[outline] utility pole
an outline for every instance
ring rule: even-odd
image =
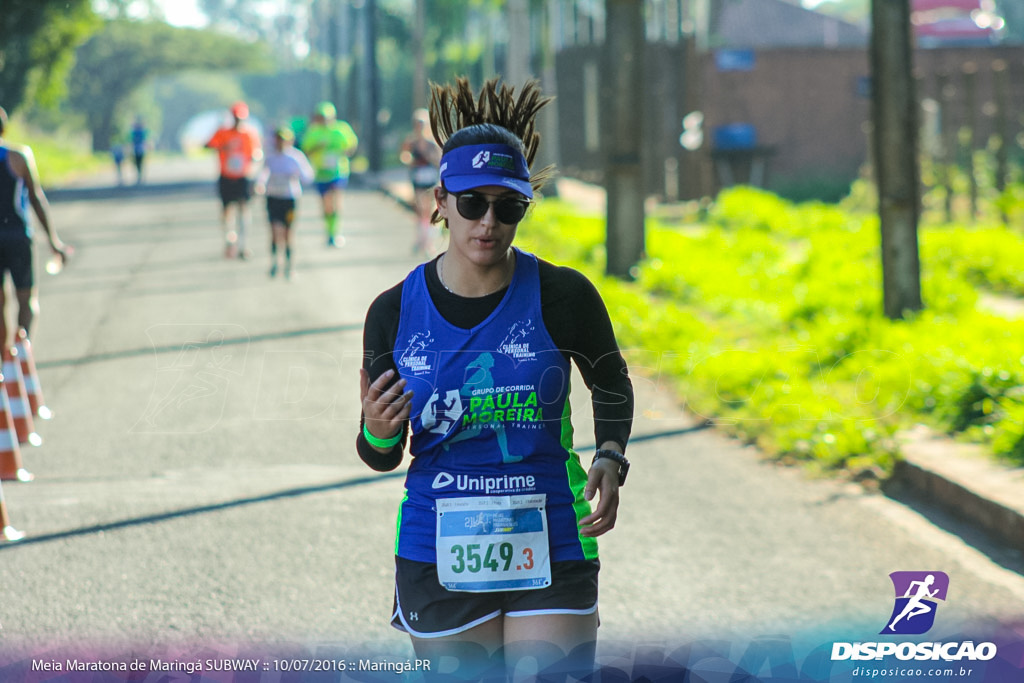
[[[412,35],[414,59],[414,80],[412,92],[412,109],[428,106],[427,80],[425,62],[425,35],[426,17],[425,0],[415,0],[415,15]]]
[[[557,169],[560,158],[560,148],[556,70],[556,56],[558,45],[558,3],[550,2],[542,5],[541,54],[541,86],[546,95],[556,96],[539,114],[539,130],[542,137],[542,141],[535,164],[539,169],[553,164]],[[545,188],[544,194],[549,197],[559,196],[557,181],[552,181]]]
[[[364,125],[367,158],[370,174],[374,175],[382,169],[382,162],[379,119],[380,107],[380,81],[377,62],[376,42],[377,34],[376,0],[365,0],[364,7],[365,18],[364,22],[365,34],[364,42],[365,72],[364,91],[367,95],[365,104]]]
[[[913,59],[909,3],[904,0],[872,0],[871,66],[872,70],[872,114],[875,169],[882,237],[884,312],[889,319],[902,319],[906,312],[922,310],[917,226],[920,210],[919,188],[917,103],[912,68]]]
[[[608,150],[605,167],[605,185],[607,200],[606,273],[617,277],[631,278],[635,267],[645,253],[644,219],[644,188],[641,163],[644,78],[643,65],[644,33],[643,0],[606,0],[606,31],[603,55],[604,77],[602,78],[603,112],[607,113],[607,120],[602,127],[602,135]]]
[[[507,7],[508,32],[510,37],[507,47],[507,60],[504,79],[506,83],[515,87],[518,92],[531,77],[530,53],[531,33],[528,0],[508,0]]]
[[[357,133],[363,137],[366,125],[363,119],[365,115],[362,94],[365,81],[366,64],[363,56],[365,52],[365,16],[363,0],[343,0],[343,10],[346,16],[345,27],[345,50],[348,65],[345,92],[346,105],[345,109],[348,122],[354,126]]]
[[[340,102],[341,97],[339,79],[339,65],[340,61],[339,52],[339,9],[333,2],[328,10],[328,17],[327,38],[330,58],[329,62],[328,99],[337,106]]]

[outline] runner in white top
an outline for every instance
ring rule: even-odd
[[[305,155],[293,146],[294,135],[289,128],[281,127],[275,131],[274,150],[266,159],[256,179],[256,192],[266,195],[268,216],[272,231],[270,277],[275,277],[278,271],[279,259],[283,254],[283,270],[285,278],[290,278],[292,273],[292,247],[291,228],[294,218],[297,200],[302,193],[302,183],[312,183],[314,175],[312,167]]]

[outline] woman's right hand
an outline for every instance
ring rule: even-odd
[[[393,369],[387,371],[371,384],[367,370],[360,367],[360,394],[366,429],[374,436],[381,439],[388,439],[398,434],[411,413],[413,392],[404,390],[407,383],[405,379],[394,380],[396,373]]]

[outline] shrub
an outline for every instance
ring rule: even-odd
[[[792,204],[759,189],[737,188],[722,192],[704,224],[672,227],[648,220],[648,254],[632,284],[604,277],[603,220],[579,216],[562,202],[544,201],[520,231],[521,244],[547,258],[581,269],[600,286],[622,346],[644,359],[642,366],[671,378],[683,403],[693,412],[773,454],[816,462],[822,467],[883,472],[890,468],[898,450],[893,437],[898,429],[923,420],[947,431],[989,441],[998,452],[1020,459],[1024,444],[1021,425],[1024,367],[1018,361],[1024,324],[975,311],[978,287],[1010,277],[1010,263],[1024,242],[1008,230],[991,233],[958,227],[927,230],[923,239],[923,293],[928,309],[908,320],[893,322],[882,316],[878,219],[820,203]],[[971,248],[976,257],[959,260],[960,250]]]

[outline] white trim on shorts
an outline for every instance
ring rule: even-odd
[[[403,631],[412,636],[423,639],[439,638],[459,634],[502,615],[501,610],[496,610],[492,613],[486,615],[467,624],[443,631],[437,632],[423,632],[417,631],[411,627],[402,610],[396,581],[395,595],[396,599],[396,609],[392,617],[391,625],[398,630]],[[395,624],[395,618],[401,623],[401,627]]]
[[[510,612],[505,612],[503,616],[510,617],[521,617],[551,615],[588,615],[596,613],[599,607],[596,602],[591,608],[583,609],[553,609],[533,610]]]

